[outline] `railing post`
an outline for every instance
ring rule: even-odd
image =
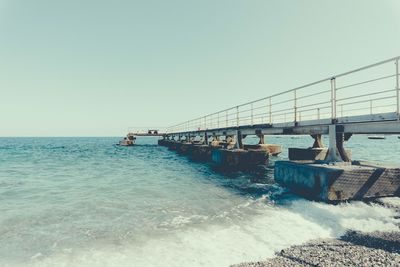
[[[272,124],[272,101],[270,96],[269,99],[269,124]]]
[[[399,114],[400,116],[400,93],[399,76],[399,58],[397,58],[395,63],[396,67],[396,101],[397,111],[398,119],[400,119]]]
[[[207,128],[207,120],[205,115],[204,120],[204,130],[208,129]]]
[[[253,103],[251,103],[251,125],[254,125],[253,116]]]
[[[296,126],[297,120],[297,90],[294,90],[294,123]]]
[[[336,79],[334,76],[331,80],[331,118],[333,122],[336,118]]]
[[[320,108],[317,108],[317,119],[320,120]]]
[[[370,100],[370,115],[374,114],[373,113],[373,100]]]
[[[228,127],[228,110],[226,110],[226,121],[225,126]]]
[[[237,106],[236,109],[236,126],[239,127],[239,106]]]
[[[217,116],[217,128],[220,128],[220,114],[218,111]]]

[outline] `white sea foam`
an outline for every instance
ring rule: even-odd
[[[160,236],[148,236],[145,244],[137,244],[128,242],[122,245],[105,245],[95,244],[91,247],[79,250],[62,251],[46,257],[42,256],[34,258],[29,264],[35,266],[224,266],[245,261],[253,261],[260,260],[273,256],[275,252],[288,246],[305,242],[311,239],[320,238],[337,237],[349,229],[366,232],[378,230],[391,231],[399,230],[398,225],[399,221],[394,219],[395,211],[378,205],[371,205],[360,202],[355,202],[350,204],[330,205],[302,200],[297,200],[286,206],[266,206],[261,214],[240,221],[215,224],[204,227],[191,227],[181,232]],[[192,220],[179,217],[177,221],[182,223]]]

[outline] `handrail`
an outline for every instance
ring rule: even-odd
[[[263,123],[267,122],[271,124],[282,122],[282,119],[277,118],[279,112],[284,111],[288,111],[285,115],[291,115],[289,121],[284,118],[285,122],[297,122],[301,121],[302,117],[315,117],[318,119],[324,119],[328,118],[326,113],[321,114],[320,109],[327,108],[326,104],[330,104],[331,111],[329,116],[332,120],[336,119],[338,106],[342,106],[348,103],[337,103],[350,99],[356,99],[364,98],[395,91],[396,95],[392,97],[385,97],[384,100],[393,99],[395,103],[397,115],[400,111],[400,97],[399,74],[399,68],[398,64],[400,56],[392,58],[323,79],[255,100],[238,105],[209,114],[168,127],[169,133],[208,129],[221,126],[230,127],[239,127],[243,121],[251,121],[251,124]],[[367,77],[360,81],[359,79],[350,83],[336,86],[338,81],[342,81],[343,76],[353,78],[352,74],[358,73],[381,66],[386,67],[387,63],[395,63],[395,72],[393,69],[385,70],[385,75],[379,74],[380,76],[372,79]],[[354,92],[343,89],[361,85],[370,86],[376,86],[371,89],[364,88],[362,94],[352,95]],[[378,82],[391,82],[391,78],[394,78],[392,89],[382,89]],[[373,98],[360,101],[351,102],[354,104],[371,101],[378,101],[383,98]],[[349,92],[350,96],[344,97],[337,94],[344,94]],[[314,85],[323,85],[323,88],[315,88]],[[389,109],[392,105],[389,103],[385,105]],[[303,103],[305,100],[314,102]],[[308,112],[314,112],[311,114],[304,114]],[[305,89],[307,89],[306,94],[304,95]],[[330,96],[325,95],[330,92]],[[259,112],[254,115],[254,111]],[[368,73],[364,75],[372,75]],[[315,108],[309,108],[315,106]]]

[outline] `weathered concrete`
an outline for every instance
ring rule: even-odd
[[[179,154],[183,154],[185,155],[189,153],[190,149],[194,144],[190,142],[184,142],[180,143],[177,147],[177,151]]]
[[[259,144],[255,145],[244,145],[244,149],[250,151],[267,151],[270,155],[275,156],[281,153],[282,152],[282,148],[280,145],[272,144]]]
[[[209,161],[211,158],[211,146],[207,145],[196,145],[191,148],[191,152],[190,155],[191,159],[199,161]]]
[[[323,160],[326,158],[328,150],[327,148],[289,148],[288,150],[288,154],[289,160]]]
[[[158,144],[162,146],[164,146],[171,150],[175,150],[179,149],[179,148],[181,144],[182,143],[174,140],[160,139],[159,141],[158,139]]]
[[[178,150],[181,143],[177,141],[171,141],[170,143],[169,141],[167,148],[168,146],[168,149],[176,151],[177,150]]]
[[[353,162],[353,164],[348,163],[336,164],[321,164],[321,162],[307,161],[277,161],[275,164],[275,180],[295,193],[308,198],[325,201],[357,200],[387,196],[400,196],[400,168],[394,168]]]
[[[268,165],[269,155],[268,151],[262,150],[254,150],[234,149],[230,150],[226,149],[216,149],[211,152],[212,161],[219,166],[226,169],[231,170],[246,170],[251,169],[259,165]]]
[[[199,142],[187,142],[183,141],[181,142],[173,140],[162,139],[158,141],[158,145],[167,146],[170,150],[174,150],[181,154],[189,156],[191,159],[201,161],[214,161],[216,164],[231,170],[240,169],[240,170],[251,169],[259,165],[268,165],[269,155],[276,155],[281,153],[281,146],[272,144],[243,145],[245,149],[227,149],[227,147],[231,147],[235,143],[230,142],[215,140],[208,145],[204,145]]]
[[[161,146],[166,146],[167,145],[167,141],[169,140],[163,139],[159,139],[158,141],[158,145]]]
[[[223,147],[218,143],[213,143],[210,145],[196,145],[191,148],[191,152],[190,155],[191,159],[198,161],[211,161],[212,159],[212,151]]]
[[[186,142],[185,141],[181,142],[173,140],[161,139],[158,141],[158,145],[167,147],[171,150],[177,151],[180,154],[188,156],[193,160],[206,161],[211,161],[211,151],[215,149],[222,148],[224,143],[223,141],[213,141],[208,145],[203,145],[200,141]]]
[[[289,148],[288,150],[288,154],[289,160],[326,160],[326,159],[328,155],[328,148]],[[351,158],[351,150],[346,150],[346,153],[349,158]]]

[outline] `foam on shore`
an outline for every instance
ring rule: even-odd
[[[241,262],[262,260],[274,256],[275,252],[292,245],[301,244],[312,239],[338,237],[350,229],[363,232],[382,231],[398,231],[399,220],[394,218],[395,210],[378,205],[356,202],[334,206],[299,199],[284,206],[265,205],[260,209],[261,204],[256,202],[248,204],[255,206],[258,214],[248,218],[244,212],[242,219],[227,218],[210,223],[211,218],[203,218],[203,223],[193,224],[191,218],[179,218],[170,223],[188,224],[184,231],[177,231],[163,235],[147,235],[144,243],[127,240],[118,244],[110,244],[110,242],[101,242],[90,244],[90,247],[65,249],[57,251],[50,255],[43,255],[37,252],[26,265],[33,266],[175,266],[227,266]],[[240,211],[246,211],[247,207]]]

